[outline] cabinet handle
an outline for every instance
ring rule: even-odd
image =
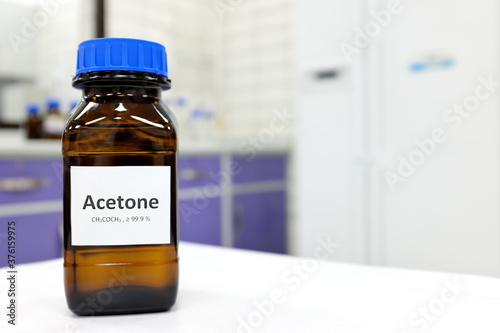
[[[44,187],[48,184],[47,180],[42,178],[20,177],[13,177],[7,178],[0,179],[0,191],[5,192],[25,192],[35,190]]]
[[[243,204],[238,200],[236,198],[233,204],[233,240],[235,240],[239,239],[242,235],[244,230],[245,224],[245,210]]]
[[[204,179],[207,177],[207,171],[189,168],[187,169],[180,170],[179,177],[181,180],[188,181],[192,181]]]

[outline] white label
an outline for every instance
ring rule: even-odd
[[[169,244],[171,235],[170,206],[170,195],[171,173],[170,166],[71,166],[71,240],[73,246],[105,246],[124,245]]]
[[[60,135],[61,135],[64,130],[65,124],[64,119],[62,116],[56,115],[49,115],[51,114],[47,115],[43,122],[43,132],[47,134]]]

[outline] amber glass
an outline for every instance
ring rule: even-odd
[[[159,102],[161,87],[155,84],[109,81],[93,83],[83,86],[83,101],[69,117],[63,136],[64,180],[64,275],[67,302],[70,310],[79,315],[96,315],[164,311],[172,307],[176,299],[178,282],[177,219],[177,141],[176,132],[170,111]],[[158,245],[92,246],[71,246],[71,187],[70,178],[72,166],[171,166],[171,237],[170,244]]]
[[[30,139],[40,139],[42,136],[41,130],[42,122],[40,118],[37,114],[30,114],[26,123],[27,137]]]

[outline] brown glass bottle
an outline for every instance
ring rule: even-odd
[[[64,183],[64,276],[67,302],[70,310],[79,315],[95,315],[165,311],[172,307],[176,299],[178,282],[177,219],[177,135],[170,111],[159,102],[162,89],[168,88],[171,81],[160,75],[130,71],[112,71],[86,72],[76,76],[72,85],[83,89],[83,100],[70,116],[63,134]],[[164,244],[125,244],[80,246],[72,242],[72,193],[72,168],[77,167],[141,167],[170,166],[170,202],[170,216],[164,216],[164,223],[169,223],[170,237]],[[131,180],[124,177],[122,187]],[[140,177],[145,175],[129,175]]]
[[[31,103],[27,105],[28,117],[25,124],[27,137],[29,139],[40,139],[42,136],[41,128],[42,124],[42,121],[39,114],[39,109],[37,104]]]
[[[60,140],[61,136],[64,126],[64,118],[59,109],[59,100],[52,98],[47,99],[47,109],[42,120],[42,124],[41,128],[44,139],[49,139]]]

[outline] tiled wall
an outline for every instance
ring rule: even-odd
[[[181,134],[191,139],[209,139],[213,137],[243,140],[249,135],[255,135],[263,128],[268,127],[274,109],[293,109],[292,101],[294,84],[292,24],[293,12],[293,0],[275,0],[271,1],[255,0],[240,1],[238,5],[230,6],[235,2],[223,1],[227,6],[218,11],[215,5],[222,1],[193,0],[189,1],[157,0],[108,0],[108,34],[112,37],[135,37],[158,41],[166,45],[169,57],[170,76],[173,82],[173,89],[165,95],[174,109],[182,130]],[[191,117],[194,108],[213,112],[213,120],[205,121]],[[275,133],[276,137],[289,137],[291,128]],[[178,106],[177,97],[185,98],[186,106]]]
[[[166,46],[168,57],[169,75],[172,82],[172,89],[162,95],[174,109],[175,114],[181,125],[180,135],[193,138],[197,137],[194,132],[193,120],[190,121],[189,116],[193,109],[205,109],[218,110],[218,102],[217,89],[220,79],[216,74],[217,64],[216,53],[220,48],[220,33],[221,25],[211,11],[211,5],[209,1],[196,0],[186,1],[144,0],[140,1],[130,0],[107,0],[107,36],[112,37],[123,37],[138,38],[156,41]],[[179,97],[185,100],[184,104],[178,102]]]
[[[256,133],[263,128],[269,127],[269,121],[273,115],[273,110],[287,108],[291,113],[293,108],[293,92],[295,75],[294,66],[293,38],[293,0],[275,0],[271,1],[257,0],[246,0],[232,10],[225,13],[224,18],[224,51],[225,59],[223,69],[224,81],[222,98],[230,136],[236,138]],[[290,127],[275,135],[287,136],[290,132]]]

